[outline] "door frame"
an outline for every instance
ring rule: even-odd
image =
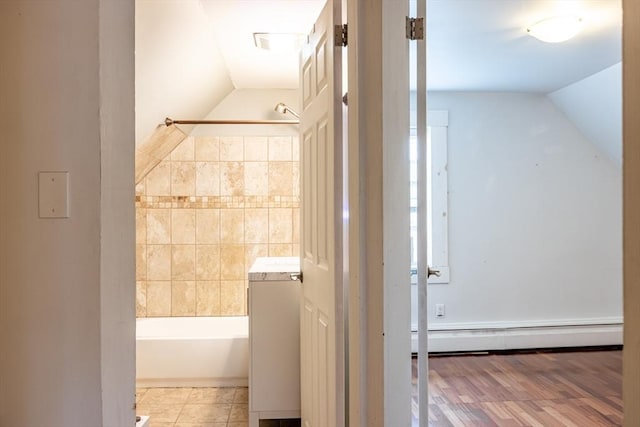
[[[624,427],[637,426],[640,421],[640,407],[636,404],[640,398],[640,189],[638,185],[640,181],[640,123],[636,120],[640,114],[640,84],[637,76],[640,75],[640,28],[636,25],[640,19],[640,4],[635,0],[623,0],[623,161],[623,303],[624,307],[623,394]]]
[[[348,391],[348,426],[411,426],[411,344],[410,319],[409,172],[407,166],[409,139],[409,46],[405,34],[405,17],[409,15],[408,2],[354,0],[348,2],[349,48],[348,82],[349,92],[348,124],[349,248]]]

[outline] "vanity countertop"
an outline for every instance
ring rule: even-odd
[[[298,257],[258,257],[250,269],[248,275],[248,281],[270,281],[291,280],[291,273],[300,273],[300,261]]]

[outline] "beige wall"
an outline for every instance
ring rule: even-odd
[[[28,427],[124,426],[133,424],[134,382],[134,230],[132,205],[122,203],[133,196],[133,9],[132,2],[108,0],[75,1],[69,0],[32,1],[10,0],[0,2],[0,113],[3,119],[0,166],[0,425]],[[37,171],[69,171],[70,219],[38,219]]]
[[[299,252],[299,187],[298,138],[289,136],[265,137],[248,136],[220,137],[193,136],[187,138],[138,185],[136,199],[137,317],[246,315],[247,272],[257,256],[293,256]]]

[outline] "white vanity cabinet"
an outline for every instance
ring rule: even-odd
[[[297,280],[292,280],[291,276],[299,273],[299,257],[271,257],[269,258],[258,258],[249,271],[248,307],[249,323],[249,427],[259,427],[259,419],[279,419],[300,418],[300,346],[299,307],[301,295],[301,283]]]

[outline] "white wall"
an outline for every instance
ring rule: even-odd
[[[582,80],[549,94],[548,95],[554,104],[562,110],[587,138],[620,167],[622,163],[622,64],[618,63]]]
[[[576,322],[621,321],[622,310],[621,245],[621,170],[594,147],[544,95],[498,93],[434,93],[428,96],[429,110],[449,110],[449,245],[451,280],[447,285],[429,285],[430,330],[446,327],[518,326],[549,323],[572,324]],[[434,317],[436,303],[446,303],[446,317],[441,320]]]
[[[217,38],[211,21],[197,0],[136,0],[136,47],[136,83],[135,87],[136,105],[136,144],[143,144],[158,125],[167,117],[175,119],[201,119],[228,94],[234,89],[224,60],[216,44],[211,42]]]
[[[133,161],[133,10],[127,2],[58,0],[42,2],[10,0],[0,2],[0,94],[0,115],[4,118],[0,162],[0,360],[0,426],[48,427],[123,426],[133,422],[133,336],[123,334],[133,322]],[[70,219],[38,219],[37,172],[63,170],[70,173]],[[129,206],[113,212],[106,207],[125,203]],[[119,350],[119,360],[100,360]],[[119,163],[119,170],[111,169],[106,157]],[[101,238],[101,233],[110,235],[106,246]],[[110,251],[117,247],[120,259]],[[120,291],[122,298],[112,297]]]
[[[227,96],[206,115],[206,120],[218,120],[222,119],[233,120],[297,120],[292,114],[283,115],[274,111],[275,105],[282,101],[299,114],[298,104],[298,91],[294,89],[236,89]],[[299,132],[298,125],[199,125],[194,128],[190,135],[199,136],[232,136],[236,135],[247,136],[261,136],[265,135],[276,136],[298,136]]]

